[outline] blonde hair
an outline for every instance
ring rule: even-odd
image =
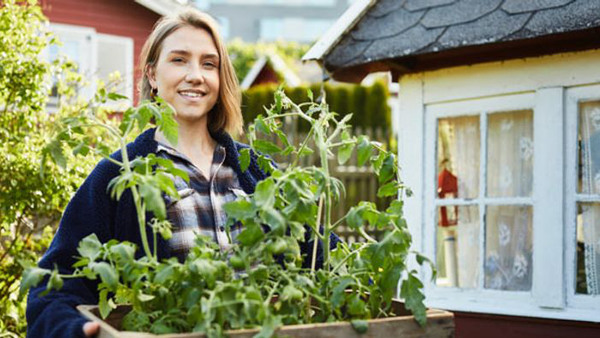
[[[241,134],[243,127],[243,120],[241,112],[241,93],[237,77],[225,46],[218,32],[218,26],[215,20],[207,14],[195,9],[189,8],[175,14],[162,17],[155,25],[150,35],[143,46],[140,56],[140,67],[143,74],[138,86],[141,100],[152,100],[152,89],[148,76],[148,67],[155,67],[161,51],[164,39],[181,27],[189,26],[206,30],[212,37],[219,54],[220,61],[219,66],[219,78],[220,82],[218,98],[215,105],[208,115],[208,127],[211,132],[225,131],[234,136]]]

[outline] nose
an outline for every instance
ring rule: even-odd
[[[202,70],[200,66],[191,63],[186,74],[185,81],[189,83],[203,83],[204,81],[204,75]]]

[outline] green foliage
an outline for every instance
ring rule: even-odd
[[[298,61],[309,50],[309,45],[305,45],[290,41],[279,41],[271,43],[266,42],[250,43],[243,42],[241,39],[235,39],[227,44],[227,48],[237,76],[240,81],[244,79],[255,62],[262,56],[268,53],[275,53],[281,57],[290,69],[295,69]]]
[[[359,85],[341,84],[332,84],[326,83],[324,87],[326,99],[332,112],[336,112],[341,117],[352,113],[352,125],[363,127],[382,127],[384,131],[389,129],[391,125],[391,112],[387,102],[389,95],[386,83],[377,80],[373,85],[367,87]],[[260,114],[265,114],[265,107],[269,107],[274,103],[273,98],[277,89],[277,85],[259,85],[244,91],[242,107],[245,123],[251,123]],[[304,102],[309,101],[308,90],[314,93],[315,98],[320,96],[321,88],[319,84],[308,86],[302,86],[284,89],[286,95],[294,102]],[[311,125],[302,119],[298,124],[299,131],[308,131]]]
[[[72,195],[99,158],[98,156],[89,156],[74,163],[75,157],[73,153],[61,153],[59,147],[45,147],[55,128],[56,120],[77,114],[86,103],[76,97],[78,87],[83,85],[82,77],[76,73],[76,65],[64,59],[47,61],[43,51],[56,42],[47,29],[47,21],[36,1],[7,0],[0,3],[0,260],[0,332],[15,336],[24,336],[26,331],[24,293],[19,294],[19,287],[26,289],[39,280],[40,274],[24,279],[19,283],[25,266],[33,266],[48,246],[62,211]],[[54,113],[48,114],[46,107],[54,84],[61,103]],[[61,155],[56,164],[47,162],[41,165],[43,158],[49,151]],[[52,274],[50,280],[57,289],[61,284],[57,274]],[[102,139],[102,133],[96,132],[88,136],[97,142]],[[86,153],[89,149],[81,146],[76,152]],[[62,171],[59,166],[69,168]]]
[[[47,291],[61,287],[63,277],[99,279],[100,311],[104,318],[119,304],[129,304],[133,309],[124,317],[123,328],[130,331],[143,331],[157,334],[195,331],[204,332],[210,337],[223,337],[226,331],[245,328],[261,328],[256,337],[271,337],[281,325],[349,320],[357,331],[363,332],[369,328],[365,320],[393,315],[391,304],[408,258],[411,239],[399,200],[392,201],[386,209],[380,211],[372,202],[360,202],[339,222],[333,224],[331,218],[333,203],[345,193],[340,181],[330,175],[327,158],[341,147],[344,159],[356,150],[361,160],[371,165],[383,187],[382,194],[388,196],[402,188],[395,156],[364,136],[352,136],[349,115],[341,117],[330,111],[325,101],[318,103],[310,101],[297,105],[281,91],[276,91],[273,105],[249,127],[250,150],[243,151],[241,162],[246,164],[251,150],[271,175],[257,185],[254,193],[225,205],[229,226],[239,221],[244,227],[229,251],[223,251],[210,238],[200,237],[183,263],[174,258],[159,261],[147,240],[145,212],[151,210],[161,219],[150,221],[153,233],[155,246],[160,229],[168,226],[160,209],[164,207],[164,200],[154,198],[154,194],[176,194],[172,186],[155,177],[178,174],[169,160],[157,161],[154,155],[129,161],[122,147],[123,162],[113,161],[122,169],[109,188],[117,198],[125,188],[131,189],[137,212],[145,257],[136,260],[134,244],[113,240],[102,244],[94,234],[81,240],[78,252],[80,256],[72,275],[60,275],[57,270],[27,269],[22,287],[30,287],[46,275],[50,275]],[[171,128],[173,117],[167,106],[147,104],[126,111],[120,126],[110,130],[123,146],[130,133],[138,128],[143,129],[148,119],[144,114],[155,111],[162,115],[157,121],[159,129]],[[324,250],[323,268],[316,271],[316,259],[307,262],[300,249],[303,244],[313,245],[321,239],[324,248],[330,248],[330,235],[342,220],[357,231],[366,242],[349,245],[340,242],[334,250]],[[79,145],[89,127],[108,128],[91,113],[77,119],[65,119],[54,141],[60,151],[49,154],[57,161],[59,153]],[[425,324],[422,285],[412,270],[401,284],[402,296],[420,324]],[[280,129],[280,119],[290,116],[301,119],[310,125],[311,133],[297,144],[290,144]],[[275,169],[266,154],[282,151],[259,137],[275,133],[294,160],[284,169]],[[308,142],[314,143],[321,160],[321,166],[302,167],[298,165]],[[364,231],[369,225],[388,230],[379,243]],[[304,244],[307,227],[311,229],[312,241]],[[417,254],[417,261],[421,264],[429,261]],[[148,197],[143,191],[154,191]]]

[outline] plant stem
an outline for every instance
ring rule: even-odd
[[[322,194],[319,200],[317,216],[316,225],[315,230],[313,230],[313,249],[312,253],[311,270],[315,272],[316,264],[316,260],[318,244],[319,239],[317,235],[319,232],[321,216],[323,205],[324,196]]]
[[[349,259],[356,254],[362,251],[368,244],[365,243],[360,247],[344,257],[344,259],[333,268],[332,273],[334,273]]]
[[[330,247],[331,219],[331,197],[330,177],[327,154],[328,150],[325,138],[325,129],[327,114],[325,114],[316,122],[318,125],[317,135],[319,148],[320,153],[321,167],[325,175],[325,189],[324,208],[325,210],[323,226],[323,266],[328,273],[330,270]]]
[[[131,189],[138,218],[138,222],[139,226],[142,244],[145,254],[150,258],[156,259],[155,258],[149,246],[146,229],[146,225],[144,209],[142,203],[141,197],[136,186],[132,186]],[[129,158],[127,152],[126,142],[124,138],[121,138],[121,150],[123,162],[123,168],[127,174],[132,174]]]

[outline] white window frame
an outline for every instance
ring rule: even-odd
[[[126,59],[125,67],[126,69],[126,74],[121,74],[126,91],[126,95],[130,99],[116,102],[110,106],[117,110],[122,110],[132,105],[135,87],[134,78],[134,43],[133,39],[129,37],[98,33],[94,28],[81,26],[55,23],[50,23],[50,29],[57,37],[60,41],[65,39],[76,40],[80,42],[79,47],[79,53],[81,60],[77,60],[79,67],[79,72],[85,76],[90,82],[88,86],[83,87],[79,93],[83,98],[91,99],[96,91],[96,81],[98,78],[98,51],[100,40],[109,41],[114,41],[123,44],[125,49]],[[54,99],[50,99],[49,106],[50,111],[56,108],[58,102]]]
[[[97,39],[96,30],[93,28],[73,25],[54,23],[50,23],[50,29],[57,37],[60,41],[64,41],[65,38],[75,40],[81,42],[79,46],[79,54],[82,60],[78,60],[79,72],[86,76],[89,79],[94,79],[94,73],[97,67]],[[79,94],[87,98],[91,98],[95,91],[94,80],[90,86],[81,88],[81,92]],[[54,99],[50,104],[56,105],[57,103]]]
[[[124,45],[126,58],[125,69],[125,74],[120,74],[123,81],[123,85],[125,88],[125,95],[130,99],[114,102],[113,106],[118,109],[124,105],[128,107],[132,105],[135,86],[134,79],[134,42],[132,38],[128,37],[105,34],[97,34],[97,40],[99,44],[101,39],[109,42],[111,41],[120,43]],[[96,78],[98,68],[95,67],[94,78]]]
[[[582,87],[600,84],[600,49],[450,68],[407,75],[399,79],[399,163],[404,181],[414,192],[413,196],[405,199],[405,215],[413,240],[412,248],[434,258],[435,249],[436,207],[435,203],[437,117],[471,114],[488,110],[511,110],[532,109],[534,116],[533,251],[532,292],[488,290],[475,290],[439,287],[430,281],[431,273],[427,267],[420,270],[425,287],[426,302],[428,306],[456,311],[584,321],[600,322],[600,302],[597,296],[574,294],[575,253],[574,206],[569,189],[573,189],[573,172],[577,162],[569,157],[576,155],[576,142],[569,143],[574,137],[577,114],[572,113],[576,108],[570,101]],[[588,99],[599,97],[600,91],[595,86],[588,94],[594,92]],[[408,261],[409,268],[417,268],[415,261]],[[443,107],[455,110],[443,112]],[[519,97],[526,98],[518,104]]]
[[[567,302],[574,307],[584,309],[600,311],[600,295],[594,295],[576,294],[575,286],[577,261],[576,252],[576,239],[577,209],[576,204],[579,202],[593,202],[600,203],[600,195],[581,194],[577,193],[577,173],[578,153],[577,142],[579,122],[579,103],[587,101],[600,101],[600,83],[586,86],[569,88],[566,91],[566,142],[566,175],[567,179],[566,190],[565,220],[566,260],[570,262],[569,267],[566,272],[567,288]]]
[[[437,220],[437,207],[454,205],[463,206],[471,205],[478,207],[479,213],[479,270],[478,289],[465,289],[437,286],[431,277],[431,271],[428,270],[424,277],[430,298],[447,298],[451,300],[456,293],[464,294],[468,293],[472,295],[469,303],[502,295],[504,299],[517,300],[531,297],[529,291],[505,291],[484,289],[484,274],[485,248],[484,244],[485,238],[485,207],[492,205],[522,205],[531,206],[533,210],[534,220],[536,215],[536,208],[533,197],[486,197],[485,192],[487,181],[486,171],[487,165],[487,147],[488,116],[495,113],[526,110],[533,111],[535,94],[531,93],[469,100],[466,101],[427,105],[425,109],[426,123],[425,167],[427,171],[425,177],[425,233],[433,234],[438,231]],[[461,116],[478,116],[480,132],[479,196],[472,199],[457,198],[447,199],[437,199],[435,193],[437,189],[437,134],[438,119],[456,117]],[[436,242],[427,239],[425,243],[425,254],[429,257],[436,257]],[[533,238],[537,234],[535,220],[533,230]],[[534,158],[537,154],[535,149]]]

